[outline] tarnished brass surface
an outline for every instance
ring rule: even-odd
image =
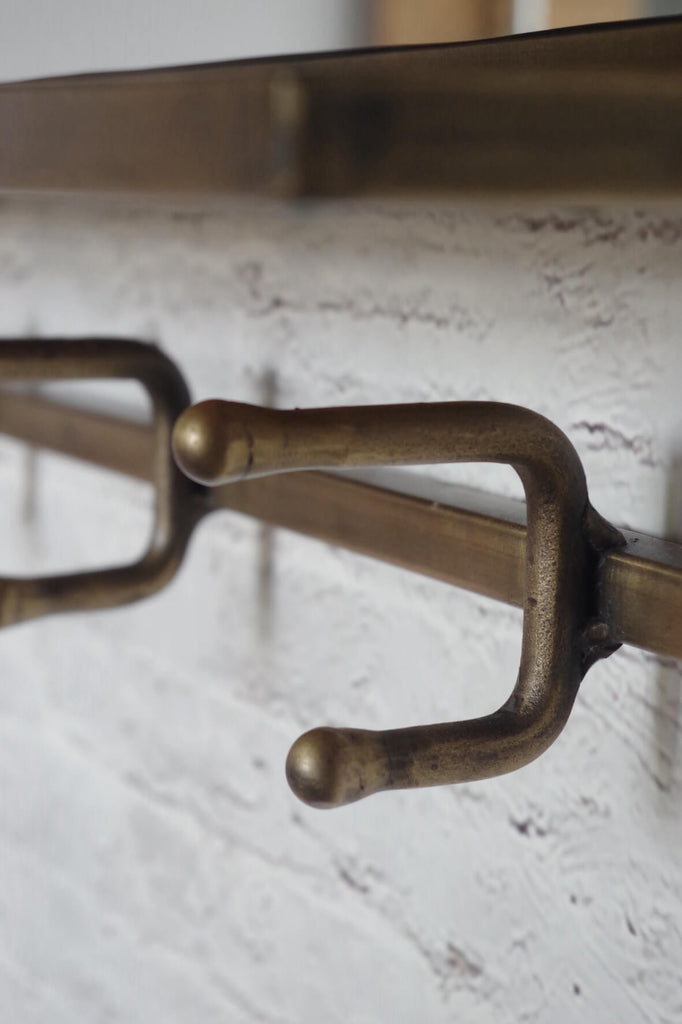
[[[527,531],[524,582],[524,628],[519,676],[509,699],[497,712],[479,719],[381,732],[353,729],[315,729],[298,739],[287,758],[287,776],[296,795],[316,807],[341,805],[385,789],[447,784],[484,778],[513,770],[538,757],[555,739],[567,721],[582,677],[593,662],[616,648],[608,623],[597,618],[598,565],[605,551],[623,544],[625,539],[590,507],[581,461],[567,438],[546,418],[521,407],[488,402],[463,402],[283,411],[212,400],[190,407],[178,420],[173,433],[173,450],[179,465],[194,481],[214,486],[249,477],[300,470],[473,461],[506,463],[514,467],[524,486],[527,505]]]
[[[132,378],[143,384],[152,399],[154,418],[150,430],[152,442],[148,466],[156,494],[154,524],[147,550],[143,557],[133,565],[41,578],[0,578],[0,626],[6,626],[50,613],[112,607],[145,597],[162,588],[174,574],[180,563],[195,520],[190,499],[192,487],[174,466],[170,453],[170,436],[174,420],[190,399],[184,381],[172,362],[153,346],[126,340],[91,339],[87,340],[0,341],[0,379],[29,381],[98,378]],[[3,396],[2,402],[11,401],[19,396]]]
[[[426,46],[234,62],[196,67],[80,76],[0,85],[0,189],[210,195],[246,192],[284,196],[349,196],[501,191],[573,193],[680,193],[682,189],[682,19],[675,18],[564,30],[465,44]]]
[[[340,476],[319,472],[301,472],[241,481],[205,491],[198,488],[193,497],[206,511],[230,510],[279,526],[519,607],[523,604],[525,529],[517,503],[467,488],[441,488],[431,480],[397,480],[374,474],[371,482],[346,473]],[[615,641],[682,660],[682,545],[623,529],[626,546],[607,550],[601,562],[599,596],[600,615],[608,618]],[[153,434],[148,426],[119,417],[86,411],[39,397],[3,392],[0,398],[0,433],[143,480],[153,479]]]
[[[490,403],[475,403],[281,412],[227,403],[203,403],[179,417],[175,444],[188,469],[214,483],[225,475],[245,478],[209,488],[174,478],[174,528],[161,527],[159,573],[127,569],[33,581],[3,581],[3,624],[48,612],[111,605],[143,597],[163,584],[177,568],[193,525],[213,510],[230,508],[526,608],[520,677],[509,701],[496,714],[476,721],[375,733],[363,729],[313,730],[295,743],[288,761],[289,776],[298,794],[317,806],[330,806],[391,787],[436,784],[508,771],[538,755],[563,727],[583,673],[593,661],[624,641],[682,659],[682,546],[625,532],[625,542],[589,508],[581,466],[570,443],[552,424],[529,411]],[[62,342],[37,342],[40,358],[27,373],[13,355],[26,358],[34,342],[0,343],[0,370],[24,378],[113,375],[138,377],[148,385],[159,357],[163,390],[172,396],[162,415],[165,448],[158,445],[158,428],[64,406],[41,398],[8,392],[0,394],[0,431],[143,479],[158,480],[158,466],[167,458],[170,422],[187,397],[172,365],[146,346],[103,342],[73,343],[62,351],[73,358],[53,374],[44,346],[56,357]],[[410,493],[395,493],[392,479],[379,484],[321,472],[290,471],[312,464],[329,468],[358,463],[456,461],[464,459],[513,461],[528,495],[529,544],[517,503],[461,492],[461,507],[453,507],[431,485],[422,494],[413,482]],[[99,357],[77,375],[79,351]],[[225,437],[233,436],[232,451],[225,451]],[[130,360],[111,359],[117,351]],[[161,486],[158,505],[166,500]]]

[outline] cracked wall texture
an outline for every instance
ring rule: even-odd
[[[590,671],[564,734],[545,757],[510,777],[445,789],[384,794],[341,810],[321,814],[297,803],[285,784],[283,765],[289,744],[304,729],[323,722],[381,728],[483,714],[504,700],[515,677],[522,625],[518,611],[226,513],[201,526],[180,576],[163,594],[136,607],[31,623],[3,633],[0,696],[0,1018],[21,1023],[44,1022],[359,1024],[415,1022],[682,1021],[682,780],[680,664],[626,648]],[[531,205],[393,204],[282,206],[241,202],[207,207],[14,199],[0,205],[0,333],[6,336],[114,334],[155,340],[181,364],[197,398],[219,395],[286,406],[492,398],[528,405],[553,419],[571,438],[584,461],[594,505],[616,524],[682,540],[682,345],[682,210],[679,206],[554,208]],[[130,556],[143,542],[150,501],[145,486],[4,442],[0,450],[2,571],[36,571]],[[515,475],[506,468],[468,466],[429,469],[432,476],[519,496]]]

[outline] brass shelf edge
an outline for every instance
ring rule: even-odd
[[[463,44],[395,48],[60,78],[0,85],[0,190],[204,197],[240,193],[289,197],[480,195],[678,196],[682,195],[682,21],[681,17],[557,31]]]

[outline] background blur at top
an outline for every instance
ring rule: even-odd
[[[356,47],[465,40],[599,22],[682,13],[682,0],[199,0],[189,4],[184,0],[120,0],[115,4],[92,0],[22,0],[0,0],[0,81],[78,72],[197,63],[257,56],[342,49]]]

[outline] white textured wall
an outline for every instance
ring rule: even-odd
[[[521,637],[518,612],[293,535],[268,533],[244,518],[223,514],[201,527],[179,579],[162,596],[126,610],[36,622],[0,636],[0,1019],[7,1022],[353,1024],[432,1022],[676,1022],[682,1020],[682,803],[680,666],[627,648],[591,670],[564,735],[541,760],[510,777],[446,789],[384,794],[336,812],[309,811],[289,793],[282,769],[288,746],[302,729],[321,723],[387,727],[479,714],[499,704],[512,686]],[[219,394],[258,402],[273,382],[278,405],[495,397],[528,405],[550,416],[568,433],[584,459],[595,505],[618,524],[680,538],[682,208],[367,205],[287,208],[237,204],[207,211],[14,200],[0,205],[0,334],[115,333],[157,340],[183,365],[197,398]],[[147,489],[113,476],[26,454],[5,442],[0,450],[1,528],[5,566],[58,565],[134,548],[147,511]],[[517,494],[512,473],[467,466],[456,477]]]

